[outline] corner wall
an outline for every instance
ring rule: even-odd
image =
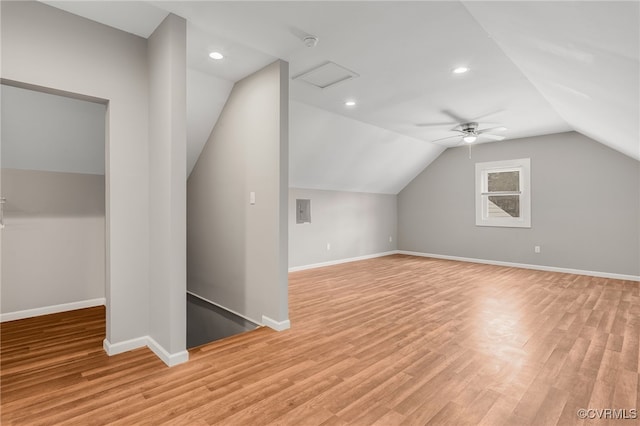
[[[150,347],[170,366],[187,360],[186,343],[186,171],[187,164],[186,149],[186,20],[170,13],[148,39],[149,93],[149,169],[150,173],[149,188],[150,215],[149,222],[149,251],[150,255],[149,286],[149,335],[153,341]]]
[[[287,225],[288,115],[288,63],[277,61],[235,84],[220,116],[188,180],[187,189],[187,270],[189,291],[256,322],[284,328],[288,325],[287,244]],[[250,202],[251,192],[255,193],[255,205]]]
[[[2,78],[54,91],[61,91],[108,101],[106,134],[106,226],[107,232],[106,257],[107,340],[114,344],[140,338],[148,334],[149,256],[149,172],[147,43],[144,39],[62,11],[35,1],[2,1],[1,6],[1,30]]]
[[[385,253],[396,250],[397,246],[397,196],[393,195],[291,188],[289,192],[289,268],[298,270],[302,267]],[[296,224],[296,199],[311,199],[311,223]],[[331,249],[326,249],[328,243]]]
[[[471,161],[466,147],[448,149],[398,194],[399,250],[441,255],[636,276],[640,275],[640,163],[578,133],[570,132],[477,145],[473,148]],[[531,157],[532,228],[504,228],[475,226],[475,163]],[[541,253],[533,253],[536,245],[541,246]]]

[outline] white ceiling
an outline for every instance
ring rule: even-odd
[[[576,130],[634,158],[640,159],[639,1],[621,2],[483,2],[479,1],[345,2],[196,1],[102,2],[46,2],[146,38],[169,11],[185,18],[188,22],[189,93],[205,93],[209,96],[189,96],[189,159],[197,157],[233,83],[278,58],[288,60],[292,77],[330,60],[358,73],[360,77],[322,91],[296,80],[291,80],[290,186],[388,193],[396,193],[443,151],[429,141],[448,136],[457,119],[483,118],[478,121],[507,126],[506,139]],[[317,48],[307,48],[301,40],[308,33],[319,37]],[[225,53],[225,60],[213,61],[206,56],[212,49]],[[462,64],[472,68],[467,74],[453,75],[450,69]],[[352,98],[358,101],[357,107],[345,108],[344,100]]]
[[[190,174],[204,146],[210,135],[214,125],[224,106],[226,100],[233,86],[233,82],[191,69],[187,69],[187,112],[186,116],[187,124],[187,139],[188,143],[187,158],[187,169]]]
[[[295,124],[291,126],[290,140],[295,142],[290,144],[290,187],[396,194],[413,179],[434,159],[446,148],[427,142],[365,123],[294,100],[290,105],[290,121]]]
[[[555,2],[551,4],[523,3],[501,3],[469,2],[466,7],[527,79],[552,107],[573,129],[636,159],[640,159],[640,13],[639,2],[588,1],[584,2]]]

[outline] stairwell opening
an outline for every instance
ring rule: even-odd
[[[187,348],[190,349],[218,340],[238,334],[253,330],[260,326],[251,321],[220,307],[213,303],[191,293],[187,293]]]

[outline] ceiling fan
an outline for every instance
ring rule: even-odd
[[[479,143],[493,141],[500,141],[506,138],[505,136],[493,134],[492,132],[505,131],[506,127],[496,127],[481,129],[478,128],[479,126],[477,122],[467,122],[454,127],[451,131],[460,133],[456,135],[434,140],[431,142],[448,147],[455,147],[464,143],[469,144]],[[450,140],[452,142],[441,142]]]

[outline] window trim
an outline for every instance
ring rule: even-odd
[[[475,190],[476,226],[531,228],[531,190],[530,169],[531,167],[529,158],[518,159],[477,163],[475,165]],[[502,217],[490,218],[485,215],[488,198],[490,194],[487,189],[487,177],[489,173],[496,172],[505,172],[509,171],[519,171],[520,185],[519,183],[520,191],[504,191],[492,193],[496,195],[520,195],[520,217]]]

